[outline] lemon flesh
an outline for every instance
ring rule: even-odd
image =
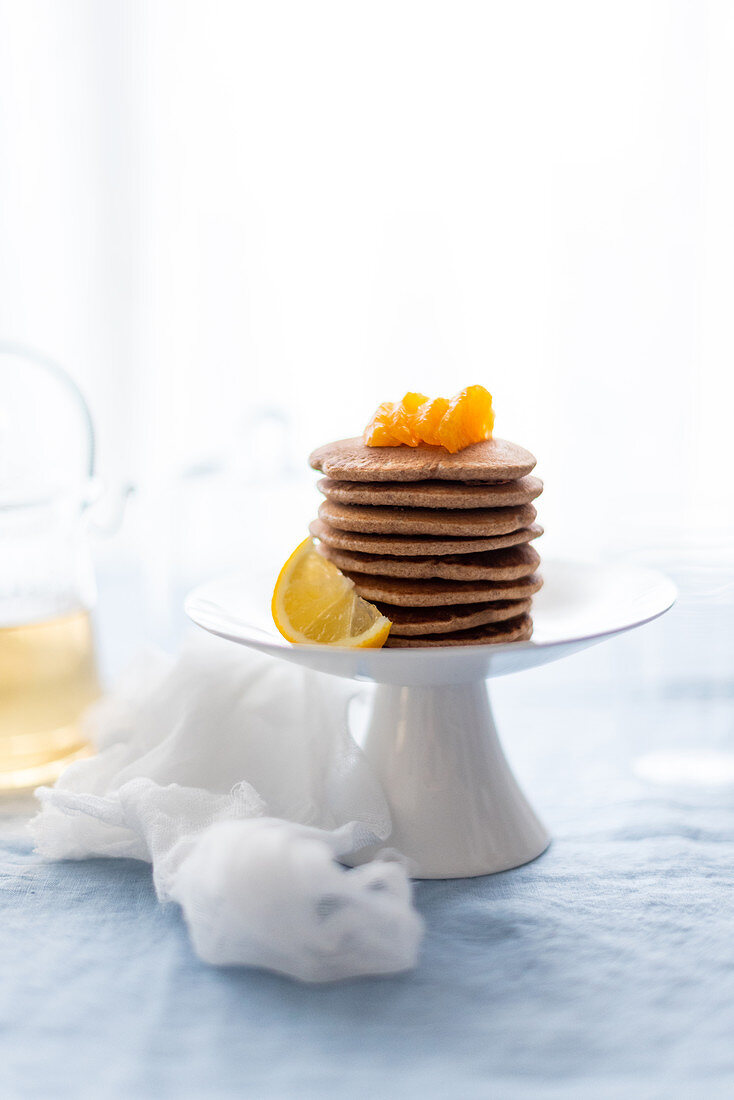
[[[275,624],[282,635],[291,642],[356,647],[382,648],[389,633],[391,623],[376,607],[360,597],[355,591],[353,582],[334,565],[319,554],[311,539],[307,538],[296,549],[284,565],[276,583],[272,601],[272,613]]]

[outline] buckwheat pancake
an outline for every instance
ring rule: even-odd
[[[467,630],[415,637],[405,637],[391,633],[388,637],[385,646],[393,648],[409,648],[493,644],[504,644],[512,642],[527,640],[531,637],[533,629],[532,619],[526,614],[517,619],[506,622],[481,626]]]
[[[452,632],[516,618],[530,610],[531,602],[530,598],[523,600],[508,600],[481,604],[454,605],[432,608],[407,608],[378,604],[378,610],[392,621],[391,635],[405,637]]]
[[[514,581],[464,582],[455,581],[403,579],[363,574],[342,570],[352,580],[358,594],[369,601],[407,607],[431,607],[505,600],[526,599],[542,587],[542,579],[536,575]]]
[[[408,509],[339,504],[325,499],[319,507],[319,517],[334,527],[349,531],[364,533],[416,535],[481,536],[503,534],[526,527],[536,519],[536,510],[532,504],[504,508],[460,510],[438,510],[415,508]]]
[[[495,438],[472,444],[453,454],[443,448],[422,444],[418,446],[373,447],[365,445],[361,437],[336,441],[317,448],[310,456],[310,465],[335,481],[380,482],[408,482],[432,480],[498,482],[513,481],[528,475],[536,464],[534,455],[514,443]]]
[[[536,477],[527,476],[517,480],[492,484],[455,482],[432,480],[417,482],[367,482],[337,481],[325,477],[318,481],[318,488],[327,499],[342,504],[453,509],[494,508],[530,503],[542,493],[543,482]]]
[[[512,580],[532,575],[540,563],[540,556],[533,547],[526,545],[464,556],[453,555],[417,557],[385,556],[337,549],[321,542],[317,548],[321,554],[342,570],[385,576],[405,578],[458,580],[463,581]]]
[[[423,537],[419,540],[409,536],[370,534],[343,531],[333,527],[319,518],[311,522],[309,529],[311,534],[323,543],[339,549],[383,555],[418,556],[433,555],[472,554],[527,543],[543,534],[542,526],[534,524],[503,535],[469,538],[453,538],[445,536]]]

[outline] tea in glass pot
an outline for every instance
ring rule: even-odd
[[[0,344],[0,791],[19,790],[54,781],[68,762],[90,752],[79,721],[85,709],[100,693],[91,615],[96,598],[88,535],[87,510],[99,492],[94,479],[95,448],[93,427],[87,404],[73,380],[56,365],[34,353]]]

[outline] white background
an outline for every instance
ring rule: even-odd
[[[728,3],[408,2],[113,2],[0,0],[0,337],[33,345],[66,365],[87,392],[97,425],[102,472],[112,481],[134,479],[140,492],[117,544],[142,565],[163,617],[186,584],[245,555],[281,554],[298,541],[316,493],[290,492],[276,433],[286,423],[290,471],[305,469],[309,449],[328,438],[359,433],[377,403],[411,389],[448,394],[471,383],[484,383],[496,397],[496,433],[530,447],[547,488],[541,503],[545,552],[631,554],[670,569],[684,588],[679,632],[692,629],[685,608],[694,608],[707,671],[731,676],[731,658],[706,643],[710,624],[733,600],[731,457],[734,343],[734,6]],[[251,446],[253,425],[273,416],[275,444],[257,429],[261,460]]]

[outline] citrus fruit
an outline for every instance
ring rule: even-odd
[[[416,430],[420,437],[425,443],[433,445],[440,445],[439,428],[442,420],[450,404],[449,399],[440,397],[431,401],[427,401],[417,410],[415,425]]]
[[[383,402],[379,406],[364,433],[364,438],[367,445],[375,447],[384,446],[395,446],[396,442],[392,435],[391,428],[391,419],[394,405],[390,402]]]
[[[414,447],[422,443],[443,447],[453,454],[473,443],[491,438],[494,419],[491,394],[482,386],[474,385],[463,390],[452,399],[440,398],[429,400],[424,394],[408,392],[399,403],[382,402],[363,434],[365,445],[377,447],[406,445]]]
[[[415,415],[419,407],[428,400],[425,395],[416,393],[406,393],[401,402],[393,407],[389,421],[389,431],[393,438],[393,444],[403,444],[415,447],[421,440],[415,429]]]
[[[454,453],[475,442],[491,437],[494,420],[491,396],[483,386],[472,386],[463,390],[452,399],[438,427],[438,434],[440,442],[449,452]]]
[[[280,571],[273,594],[271,607],[275,624],[282,635],[291,642],[367,648],[380,648],[385,644],[392,623],[374,606],[356,594],[352,581],[341,573],[337,567],[318,553],[311,538],[306,538],[293,552]]]

